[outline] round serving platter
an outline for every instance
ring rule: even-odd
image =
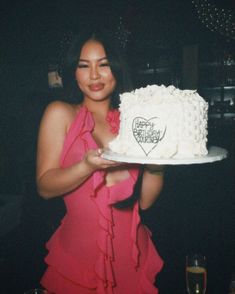
[[[217,161],[219,161],[225,158],[226,158],[228,153],[226,149],[220,147],[212,146],[208,148],[208,154],[204,156],[199,156],[191,158],[155,158],[141,157],[129,156],[112,152],[111,150],[105,150],[103,154],[102,153],[102,158],[115,161],[122,162],[130,163],[149,164],[171,165],[195,164],[211,163]]]

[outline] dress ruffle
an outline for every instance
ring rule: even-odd
[[[84,269],[83,265],[65,250],[61,244],[61,230],[66,220],[67,214],[64,218],[61,225],[54,234],[47,244],[47,248],[49,251],[48,255],[45,259],[48,265],[56,269],[63,277],[68,279],[75,285],[80,285],[89,289],[96,289],[96,293],[101,294],[111,294],[115,293],[114,289],[116,282],[114,268],[114,252],[113,241],[114,235],[113,204],[128,198],[133,194],[134,187],[140,171],[136,167],[128,170],[130,174],[128,178],[112,186],[107,187],[105,181],[106,173],[103,171],[96,171],[88,180],[91,186],[85,191],[90,191],[91,200],[95,203],[98,211],[98,225],[99,229],[97,239],[98,257],[94,264],[94,270],[89,272]],[[81,159],[85,152],[90,148],[98,148],[91,134],[94,127],[94,122],[91,114],[86,107],[81,107],[75,120],[72,124],[64,143],[61,159],[61,167],[68,166],[73,163],[68,155],[79,136],[83,143],[79,145]],[[146,228],[148,237],[148,247],[146,260],[144,265],[141,270],[141,278],[139,282],[139,294],[149,294],[158,293],[158,290],[153,286],[156,274],[160,271],[163,263],[152,243],[150,233]],[[140,224],[139,207],[137,201],[133,207],[130,237],[132,241],[132,254],[133,266],[137,271],[139,267],[140,250],[138,244],[138,231]],[[119,125],[119,112],[115,110],[109,112],[107,119],[110,123],[113,133],[117,132]],[[64,198],[66,204],[69,200],[69,197],[75,193],[80,194],[84,193],[82,186]]]
[[[114,109],[114,110],[109,111],[106,119],[107,121],[110,125],[110,129],[113,134],[117,134],[119,130],[120,122],[120,112],[118,110]]]
[[[94,121],[91,114],[87,109],[86,107],[81,107],[78,114],[72,124],[69,130],[65,139],[61,156],[60,163],[63,168],[64,164],[64,163],[69,152],[78,137],[81,137],[84,143],[81,147],[85,148],[80,152],[84,154],[84,153],[88,148],[88,141],[90,136],[91,136],[90,132],[94,129]],[[94,141],[93,139],[89,144],[90,149],[91,148],[90,144],[94,145],[91,147],[95,148],[97,147]]]
[[[46,256],[45,261],[46,263],[56,269],[56,271],[66,278],[74,283],[74,285],[80,285],[87,288],[92,289],[96,289],[96,279],[95,275],[90,272],[84,270],[83,266],[77,262],[75,258],[68,253],[66,251],[61,245],[60,240],[60,226],[46,245],[46,247],[50,253]],[[43,285],[43,278],[42,283]]]
[[[156,275],[158,273],[159,273],[163,266],[163,262],[161,258],[157,252],[152,242],[151,237],[151,233],[146,226],[145,226],[148,236],[148,251],[142,275],[140,280],[140,284],[139,293],[137,294],[144,294],[142,293],[151,294],[157,294],[159,293],[158,289],[154,286]]]
[[[97,206],[99,211],[99,219],[100,231],[97,242],[100,251],[100,255],[95,266],[96,273],[100,280],[98,284],[97,293],[113,293],[113,288],[116,284],[113,268],[113,262],[114,258],[112,241],[113,239],[113,228],[114,224],[112,215],[113,209],[111,205],[128,198],[132,195],[134,186],[138,176],[138,169],[130,170],[130,175],[127,179],[108,188],[105,184],[105,173],[97,171],[94,175],[94,190],[93,199]],[[133,242],[133,260],[136,267],[138,265],[139,250],[137,244],[137,232],[140,219],[136,215],[138,207],[134,211],[132,224],[131,235]]]

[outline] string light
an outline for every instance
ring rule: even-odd
[[[116,32],[115,31],[115,35],[119,42],[121,47],[124,49],[126,48],[127,44],[129,41],[131,33],[126,29],[123,23],[122,17],[119,17],[119,21]]]
[[[235,16],[234,11],[227,9],[220,9],[215,6],[215,5],[210,3],[206,0],[192,0],[192,4],[193,4],[197,11],[198,16],[200,20],[207,28],[213,32],[217,32],[224,36],[226,36],[226,38],[233,39],[235,40]]]

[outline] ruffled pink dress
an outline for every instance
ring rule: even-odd
[[[65,203],[67,211],[59,227],[46,245],[49,252],[45,259],[48,267],[41,280],[41,284],[52,293],[61,294],[83,294],[87,293],[108,294],[149,294],[158,293],[158,289],[154,285],[156,274],[161,270],[163,263],[152,242],[150,232],[140,221],[138,210],[138,201],[132,208],[124,209],[113,208],[113,204],[131,196],[139,173],[139,169],[135,166],[129,170],[130,177],[112,186],[105,186],[105,171],[96,171],[80,186],[75,190],[64,196]],[[81,160],[88,149],[97,149],[97,145],[91,133],[94,127],[94,121],[91,114],[86,107],[82,107],[70,128],[65,140],[61,157],[61,167],[67,167]],[[117,133],[119,126],[119,114],[118,110],[111,110],[107,116],[112,132]]]

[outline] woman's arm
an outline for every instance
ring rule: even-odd
[[[155,201],[159,195],[162,190],[164,181],[164,167],[160,165],[146,165],[144,170],[140,197],[139,204],[140,202],[140,208],[144,210],[149,208]]]
[[[47,199],[62,195],[75,189],[87,179],[95,170],[107,168],[111,166],[116,166],[114,162],[102,159],[100,150],[89,150],[81,161],[73,164],[72,166],[65,168],[60,168],[60,158],[66,134],[69,127],[75,116],[74,109],[71,105],[61,102],[54,102],[48,106],[43,116],[40,126],[38,141],[37,160],[37,169],[36,176],[38,192],[43,197]]]

